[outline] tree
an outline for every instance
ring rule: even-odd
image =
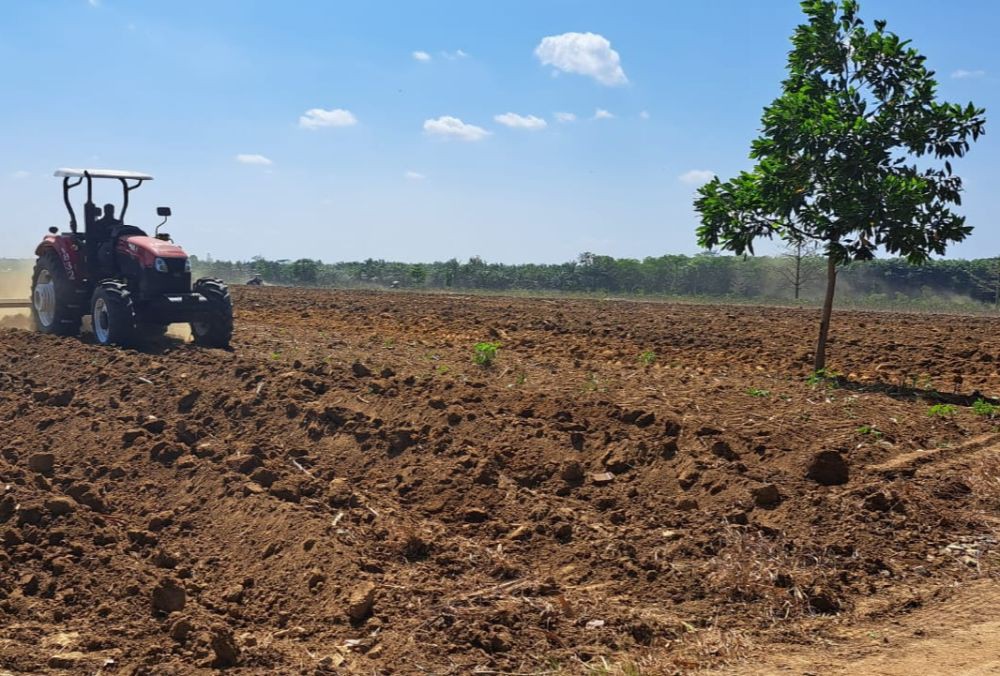
[[[870,31],[859,17],[857,1],[807,0],[801,3],[808,21],[795,29],[782,94],[763,111],[761,136],[753,142],[751,156],[757,166],[724,183],[718,177],[700,188],[695,206],[702,216],[697,238],[702,246],[752,254],[755,239],[778,237],[787,241],[808,240],[819,242],[827,259],[827,284],[814,361],[816,371],[826,368],[826,346],[839,267],[853,260],[871,260],[880,248],[917,265],[945,252],[948,243],[964,240],[972,230],[951,208],[961,203],[962,180],[953,174],[949,158],[963,156],[984,131],[984,109],[936,101],[937,84],[922,55],[878,21]]]
[[[291,276],[294,281],[301,284],[314,284],[317,280],[320,264],[319,262],[309,259],[301,259],[294,261],[291,265]]]
[[[970,276],[976,287],[981,291],[990,294],[995,309],[1000,309],[1000,256],[991,261],[987,269],[980,271],[974,270]]]
[[[788,264],[778,270],[781,277],[792,287],[795,301],[799,300],[802,288],[817,278],[819,270],[814,264],[820,248],[818,242],[798,239],[787,242],[782,258],[786,259]]]

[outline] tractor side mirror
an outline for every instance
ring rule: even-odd
[[[163,220],[156,228],[154,232],[154,236],[161,240],[159,234],[159,229],[167,222],[167,218],[171,216],[171,207],[158,207],[156,211],[157,215],[163,218]]]

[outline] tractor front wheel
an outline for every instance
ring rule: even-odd
[[[215,279],[199,279],[193,286],[193,291],[202,295],[208,302],[208,310],[204,318],[200,321],[192,322],[191,327],[195,343],[208,347],[223,348],[229,347],[234,330],[232,301],[227,287],[222,281]]]
[[[135,341],[137,332],[136,317],[131,295],[124,284],[112,281],[105,281],[100,283],[93,296],[92,303],[92,321],[95,338],[102,345],[110,345],[129,346]]]
[[[42,333],[63,336],[73,336],[79,333],[82,315],[85,313],[86,297],[81,298],[81,292],[69,278],[61,261],[54,250],[48,248],[37,259],[34,269],[31,288],[32,300],[31,314],[36,330]]]

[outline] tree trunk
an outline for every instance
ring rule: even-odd
[[[827,284],[817,345],[815,355],[814,370],[818,372],[826,368],[826,347],[832,312],[837,278],[837,269],[835,261],[831,254],[828,258],[827,271]]]
[[[799,242],[796,247],[795,268],[794,299],[798,302],[800,295],[800,289],[802,284],[801,277],[802,251],[803,244]]]

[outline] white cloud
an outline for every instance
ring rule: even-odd
[[[594,114],[593,119],[597,120],[608,119],[612,119],[616,116],[614,114],[604,109],[596,109]]]
[[[689,171],[688,171],[678,177],[678,180],[687,185],[692,186],[699,186],[712,180],[715,176],[715,171],[694,169]]]
[[[435,119],[429,119],[424,122],[423,128],[428,134],[451,138],[456,138],[465,141],[480,141],[492,133],[478,126],[465,123],[460,119],[452,116],[443,116]]]
[[[273,164],[272,160],[260,154],[236,154],[236,160],[241,163],[251,165],[268,166]]]
[[[508,113],[496,115],[493,119],[498,123],[511,128],[531,130],[540,130],[546,128],[547,124],[545,120],[536,116],[532,115],[523,116],[509,111]]]
[[[951,74],[952,79],[976,79],[984,77],[987,73],[983,70],[974,70],[958,69]]]
[[[441,56],[445,58],[450,60],[454,60],[463,59],[468,57],[467,53],[461,49],[458,49],[452,52],[445,51],[441,52]]]
[[[15,179],[23,179],[27,178],[31,175],[29,171],[23,170],[19,170],[12,172],[11,177]]]
[[[407,170],[404,174],[404,178],[411,180],[418,181],[423,180],[427,177],[422,173],[410,170]]]
[[[352,126],[357,123],[357,118],[350,111],[342,109],[335,109],[327,110],[319,108],[315,108],[306,111],[299,119],[299,126],[302,128],[313,130],[325,127],[343,127]]]
[[[644,120],[646,120],[650,119],[650,114],[648,111],[644,110],[639,113],[639,117]]]
[[[100,1],[98,0],[88,0],[88,4],[92,7],[96,7],[100,6]]]
[[[416,60],[422,62],[429,62],[432,58],[428,52],[424,51],[417,50],[412,52],[412,57]]]
[[[560,123],[568,123],[576,121],[577,117],[574,113],[568,112],[555,112],[554,115],[555,120]]]
[[[534,53],[543,65],[550,65],[560,71],[590,76],[603,85],[612,86],[627,84],[628,80],[620,64],[620,58],[607,39],[599,34],[570,32],[559,35],[545,37],[536,48]]]

